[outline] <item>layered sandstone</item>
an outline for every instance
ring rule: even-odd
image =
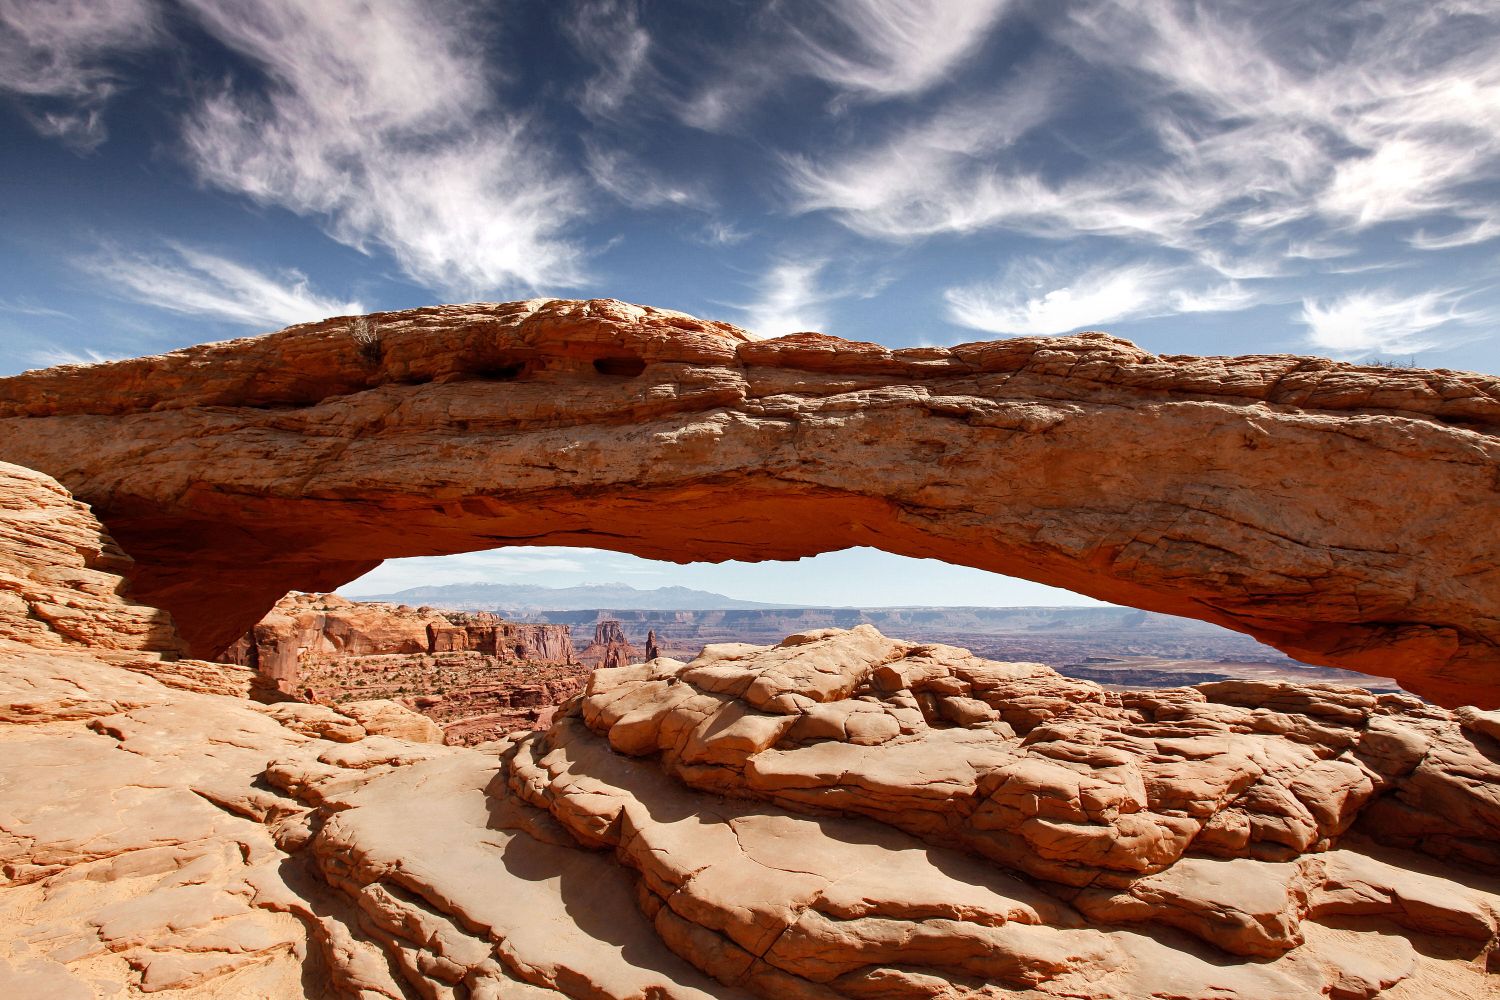
[[[196,655],[216,655],[290,590],[329,590],[388,558],[527,544],[586,544],[670,559],[784,559],[858,544],[990,569],[1143,608],[1205,619],[1255,636],[1306,662],[1382,674],[1443,703],[1500,706],[1499,387],[1495,378],[1464,373],[1362,367],[1303,357],[1160,357],[1101,333],[896,351],[807,333],[761,342],[728,325],[613,301],[539,300],[379,313],[362,340],[348,318],[295,327],[276,334],[93,367],[65,367],[0,380],[0,456],[49,472],[86,500],[135,559],[135,594],[173,614]]]
[[[629,640],[620,621],[612,617],[596,620],[593,640],[578,654],[580,661],[595,667],[614,667],[625,666],[643,659],[643,654]]]
[[[582,690],[589,670],[574,653],[568,626],[510,622],[494,614],[445,611],[347,599],[336,594],[293,594],[285,596],[267,616],[228,650],[226,661],[253,669],[284,697],[331,704],[345,712],[369,699],[395,700],[429,718],[455,743],[484,742],[518,729],[545,727],[556,705]]]
[[[818,998],[1197,998],[1368,997],[1421,1000],[1500,996],[1491,973],[1500,903],[1500,715],[1329,686],[1227,684],[1120,696],[1031,664],[986,662],[957,649],[890,639],[869,628],[804,633],[772,647],[712,646],[690,663],[663,659],[599,672],[548,733],[520,734],[479,748],[435,746],[397,705],[260,705],[231,693],[238,667],[176,659],[169,619],[122,597],[123,557],[83,507],[44,476],[0,465],[0,575],[11,598],[0,612],[0,996],[332,997]]]
[[[251,678],[242,667],[180,658],[181,644],[166,613],[131,601],[122,584],[129,560],[83,505],[45,475],[0,462],[0,774],[0,997],[71,999],[176,991],[174,997],[323,997],[329,972],[310,928],[311,909],[327,905],[287,862],[270,827],[280,798],[263,787],[269,756],[309,744],[334,745],[310,731],[318,727],[344,741],[390,740],[420,753],[421,717],[388,702],[361,705],[358,718],[315,705],[290,727],[245,697]]]

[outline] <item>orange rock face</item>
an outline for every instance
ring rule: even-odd
[[[497,738],[518,729],[544,727],[555,706],[583,689],[589,670],[576,659],[568,626],[510,622],[495,614],[443,611],[384,603],[352,601],[335,594],[293,594],[284,597],[266,617],[231,647],[224,659],[256,670],[266,694],[334,705],[346,715],[371,699],[397,699],[439,726],[449,742],[469,744]]]
[[[134,593],[172,613],[195,655],[217,654],[290,590],[329,590],[388,558],[528,544],[583,544],[672,559],[784,559],[860,544],[999,571],[1134,606],[1209,620],[1248,633],[1305,661],[1386,675],[1441,703],[1500,706],[1500,438],[1500,389],[1495,378],[1452,372],[1366,368],[1286,355],[1236,358],[1159,357],[1101,333],[896,351],[807,333],[759,343],[734,327],[611,300],[444,306],[373,316],[374,346],[356,339],[348,319],[104,366],[59,368],[0,380],[0,456],[50,473],[90,505],[135,560]]]
[[[293,594],[285,596],[266,616],[226,651],[226,661],[253,668],[276,683],[284,693],[295,694],[308,672],[321,662],[376,656],[453,653],[476,653],[511,661],[563,664],[576,662],[568,626],[510,622],[492,613],[448,612],[383,603],[351,601],[336,594]]]

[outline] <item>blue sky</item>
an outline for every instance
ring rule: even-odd
[[[694,0],[468,3],[455,0],[0,0],[0,372],[162,351],[343,313],[477,299],[613,296],[731,321],[768,336],[810,328],[899,347],[1104,328],[1160,353],[1300,352],[1500,373],[1500,7],[1491,0],[1041,2],[1037,0]],[[781,567],[786,586],[849,586],[876,570],[827,558]],[[578,574],[686,583],[628,571],[663,567],[595,553]],[[924,567],[858,555],[898,580],[921,580]],[[1049,595],[992,580],[1005,602]],[[590,554],[534,554],[566,562]]]

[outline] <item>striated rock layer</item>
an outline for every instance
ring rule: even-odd
[[[171,612],[195,655],[217,655],[289,590],[331,589],[388,558],[527,544],[599,545],[665,559],[784,559],[858,544],[990,569],[1138,607],[1205,619],[1248,633],[1304,661],[1386,675],[1441,703],[1500,706],[1500,387],[1493,377],[1451,372],[1369,368],[1299,357],[1163,358],[1101,333],[896,351],[807,333],[761,342],[728,325],[613,301],[536,300],[379,313],[361,338],[347,318],[105,366],[58,368],[0,380],[0,456],[49,472],[90,504],[137,563],[131,577],[137,597]]]
[[[1337,687],[1230,683],[1120,696],[1032,664],[986,662],[955,648],[890,640],[869,627],[804,633],[772,647],[710,646],[690,664],[666,659],[599,671],[548,733],[521,734],[478,748],[431,745],[400,706],[259,705],[242,697],[241,667],[176,659],[170,620],[120,596],[125,559],[86,510],[46,477],[0,465],[0,581],[11,598],[0,610],[0,997],[79,998],[164,994],[182,998],[300,997],[638,1000],[1042,997],[1205,1000],[1305,997],[1464,1000],[1499,996],[1496,930],[1500,904],[1500,715]]]
[[[567,626],[511,622],[487,612],[442,612],[426,607],[352,601],[337,594],[290,594],[226,652],[225,661],[257,670],[258,695],[264,699],[329,703],[348,713],[368,699],[394,699],[439,724],[448,742],[473,745],[518,729],[547,729],[555,706],[582,690],[590,670],[577,660]]]
[[[619,620],[614,618],[596,620],[593,640],[577,654],[581,661],[595,667],[621,667],[640,660],[643,655],[628,639]]]
[[[371,699],[394,699],[440,724],[450,743],[474,743],[497,738],[515,729],[546,727],[556,705],[582,690],[590,669],[577,661],[568,626],[510,622],[494,614],[445,611],[381,603],[352,601],[335,594],[293,594],[283,598],[267,616],[229,649],[224,660],[253,669],[282,697],[334,704],[346,712],[350,705]]]

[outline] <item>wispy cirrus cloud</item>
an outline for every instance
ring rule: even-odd
[[[944,293],[950,320],[967,327],[1005,335],[1047,335],[1067,333],[1117,322],[1180,313],[1237,311],[1263,302],[1263,296],[1237,282],[1215,282],[1180,266],[1151,263],[1094,266],[1070,272],[1042,261],[1028,260],[1011,265],[1000,280],[950,288]]]
[[[567,29],[572,42],[597,68],[579,93],[580,108],[597,121],[662,116],[711,132],[734,132],[763,100],[799,80],[817,79],[832,87],[835,101],[869,102],[911,97],[943,85],[973,57],[1013,5],[1013,0],[834,0],[770,5],[752,17],[735,19],[733,37],[714,37],[711,42],[677,32],[659,44],[643,21],[641,5],[625,0],[584,0],[573,12]]]
[[[1410,237],[1409,242],[1415,248],[1425,250],[1438,250],[1449,249],[1487,242],[1500,236],[1500,209],[1492,216],[1480,216],[1472,223],[1444,233],[1432,233],[1423,228]]]
[[[1444,346],[1456,339],[1476,335],[1476,327],[1494,325],[1500,318],[1495,312],[1463,307],[1461,290],[1445,289],[1406,295],[1387,290],[1361,290],[1328,300],[1304,299],[1300,318],[1308,331],[1308,341],[1314,347],[1338,357],[1362,357],[1379,354],[1415,353]]]
[[[106,4],[84,0],[0,0],[0,91],[9,91],[21,97],[20,105],[29,121],[43,134],[59,138],[82,150],[93,149],[106,138],[103,109],[122,84],[115,67],[120,57],[152,48],[161,38],[159,14],[155,0],[112,0]]]
[[[13,300],[6,300],[0,299],[0,312],[5,312],[36,317],[47,317],[65,319],[73,319],[70,313],[54,308],[41,305],[32,301],[23,299]]]
[[[231,86],[203,97],[186,122],[184,142],[191,164],[206,183],[322,220],[331,236],[355,248],[385,247],[409,276],[426,287],[464,296],[574,285],[581,280],[582,253],[563,233],[584,209],[577,179],[556,162],[527,119],[496,105],[489,84],[490,73],[471,27],[469,7],[460,2],[323,0],[315,5],[285,0],[183,0],[212,35],[257,66],[268,81],[263,91]]]
[[[825,304],[837,295],[823,288],[820,282],[828,262],[817,258],[782,259],[773,264],[760,279],[757,296],[752,302],[738,307],[743,315],[742,325],[749,331],[762,337],[773,338],[796,332],[821,331],[826,327]]]
[[[572,44],[594,64],[596,70],[581,86],[577,99],[580,109],[592,117],[603,118],[617,115],[645,76],[653,74],[650,62],[653,39],[641,23],[637,5],[631,0],[583,0],[564,22],[563,28]]]
[[[788,26],[797,43],[787,53],[802,72],[823,79],[856,94],[883,97],[920,93],[941,82],[979,47],[1011,4],[1011,0],[970,0],[956,5],[949,0],[832,0],[809,11],[808,6],[787,8]]]
[[[88,365],[105,363],[120,359],[123,355],[100,352],[92,349],[56,347],[49,347],[30,352],[29,361],[42,368],[64,365]]]
[[[623,150],[607,148],[596,142],[586,140],[584,161],[587,172],[596,185],[630,207],[644,209],[667,206],[706,209],[712,206],[712,198],[696,183],[673,183]]]
[[[783,157],[787,192],[796,211],[830,210],[848,227],[867,236],[905,238],[945,232],[968,232],[986,227],[1007,216],[1031,215],[1041,220],[1061,199],[1035,179],[1001,176],[985,164],[1051,116],[1064,86],[1056,67],[1037,65],[990,93],[949,103],[934,111],[923,110],[889,133],[880,144],[828,164],[798,153]]]
[[[338,315],[363,313],[364,309],[358,301],[341,302],[313,292],[306,277],[297,271],[269,274],[223,257],[179,244],[169,244],[161,251],[152,253],[111,250],[78,262],[82,268],[109,283],[118,293],[143,304],[181,314],[205,316],[261,328],[276,328]]]
[[[1098,129],[1064,137],[1069,161],[1065,170],[1012,142],[977,142],[953,111],[974,98],[950,97],[925,119],[875,133],[858,144],[784,159],[787,201],[793,211],[824,211],[860,234],[899,241],[939,234],[1005,229],[1052,238],[1100,235],[1196,253],[1231,277],[1242,270],[1238,258],[1259,259],[1309,241],[1308,232],[1357,233],[1382,223],[1451,220],[1443,236],[1414,239],[1414,245],[1433,248],[1493,238],[1493,195],[1483,185],[1500,181],[1500,10],[1480,4],[1425,4],[1396,0],[1351,5],[1243,2],[1206,5],[1177,0],[1150,0],[1141,4],[1085,3],[1071,5],[1051,30],[1055,41],[1094,69],[1078,92],[1116,105],[1140,122],[1149,141],[1100,145]],[[1066,128],[1069,94],[1058,85],[1034,98],[1052,131]]]

